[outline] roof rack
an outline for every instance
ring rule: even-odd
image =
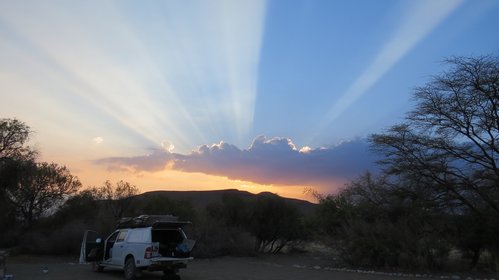
[[[150,227],[161,229],[172,228],[176,228],[184,226],[192,223],[187,221],[179,221],[177,216],[169,215],[141,215],[136,217],[125,217],[120,219],[117,224],[117,229],[125,228],[129,228]]]

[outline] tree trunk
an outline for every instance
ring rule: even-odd
[[[477,264],[479,260],[480,256],[480,254],[481,250],[479,249],[475,249],[474,251],[473,249],[473,254],[470,265],[470,270],[471,270],[476,267]]]

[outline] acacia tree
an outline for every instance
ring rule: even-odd
[[[448,70],[434,77],[424,86],[416,88],[414,95],[415,108],[409,112],[404,123],[392,127],[384,133],[371,135],[371,140],[374,149],[385,156],[380,162],[391,186],[407,193],[417,188],[424,190],[425,199],[432,202],[434,206],[443,209],[448,213],[452,213],[457,220],[468,219],[470,224],[457,230],[469,231],[473,228],[486,228],[487,231],[466,232],[467,237],[459,241],[473,251],[475,259],[482,248],[488,248],[499,257],[499,226],[497,222],[499,216],[499,57],[484,56],[480,57],[458,57],[446,60],[446,64],[450,66]],[[471,224],[479,222],[484,224]]]
[[[22,221],[24,226],[29,227],[35,220],[59,206],[65,199],[76,192],[81,185],[78,179],[70,173],[66,166],[60,166],[54,163],[39,163],[35,161],[37,153],[27,145],[32,131],[28,125],[16,119],[0,119],[0,210],[2,222],[8,221],[12,222],[17,219]]]
[[[139,193],[139,190],[136,186],[122,180],[121,180],[114,185],[107,179],[102,186],[90,188],[89,191],[94,194],[95,199],[104,200],[106,204],[111,211],[113,217],[117,219],[122,217],[127,211],[131,210],[133,206],[130,202],[129,199]]]
[[[22,122],[16,119],[10,119],[4,118],[0,120],[0,161],[9,158],[21,158],[32,157],[35,153],[30,147],[26,145],[32,132],[29,126]]]
[[[409,112],[406,123],[392,127],[386,133],[372,135],[371,140],[375,149],[383,153],[386,157],[381,162],[388,174],[415,180],[428,180],[435,186],[434,192],[450,206],[458,204],[478,212],[489,211],[499,214],[499,93],[499,58],[487,56],[486,57],[468,58],[461,57],[449,59],[445,62],[451,66],[449,70],[435,77],[425,86],[417,88],[414,95],[416,103],[415,109]]]
[[[258,198],[251,212],[248,225],[248,230],[256,237],[255,250],[258,251],[273,253],[278,253],[287,245],[293,242],[305,239],[305,234],[300,217],[296,208],[286,202],[280,197],[273,195],[266,195]]]
[[[317,209],[316,222],[321,237],[334,248],[338,251],[340,258],[347,263],[358,266],[395,267],[437,269],[442,268],[450,248],[451,241],[446,213],[434,205],[431,198],[432,194],[427,192],[425,187],[411,186],[409,182],[399,182],[399,186],[388,184],[383,176],[377,177],[368,173],[351,182],[345,189],[334,195],[316,195],[319,201]]]
[[[2,118],[0,121],[0,214],[1,212],[0,220],[3,221],[13,217],[12,212],[13,212],[8,202],[6,191],[8,185],[12,185],[14,179],[18,173],[16,167],[21,161],[34,158],[36,153],[26,144],[32,132],[29,126],[19,120],[15,119]]]
[[[15,160],[14,159],[24,157],[21,155],[30,154],[31,149],[27,148],[26,143],[28,141],[31,131],[29,127],[23,123],[15,119],[2,118],[0,121],[0,224],[5,225],[11,225],[15,224],[16,218],[15,212],[7,197],[6,191],[7,185],[11,183],[12,179],[12,171]],[[12,238],[8,235],[15,235],[15,234],[6,230],[0,230],[0,246],[13,245],[9,243]]]
[[[33,161],[18,161],[12,169],[10,184],[6,186],[6,195],[9,202],[12,205],[17,217],[20,218],[26,227],[31,226],[33,222],[45,214],[49,214],[60,206],[68,197],[77,192],[81,185],[77,177],[71,174],[68,168],[52,163],[37,163]]]

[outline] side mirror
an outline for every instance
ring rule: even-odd
[[[97,243],[101,243],[102,241],[102,239],[101,238],[97,238],[95,242]]]

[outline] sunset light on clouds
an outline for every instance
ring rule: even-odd
[[[499,2],[454,0],[430,1],[266,1],[262,0],[172,1],[0,1],[0,110],[2,118],[18,118],[34,130],[31,142],[39,150],[41,159],[67,165],[86,186],[98,185],[107,180],[126,180],[140,187],[141,191],[158,190],[199,190],[235,188],[252,192],[270,191],[286,196],[306,198],[303,189],[312,188],[324,192],[333,192],[368,170],[376,173],[376,156],[369,149],[366,137],[400,121],[410,106],[411,90],[441,69],[440,60],[450,56],[498,53],[499,39],[495,34],[499,25]]]

